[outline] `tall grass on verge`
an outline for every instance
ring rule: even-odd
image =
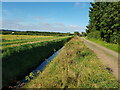
[[[61,48],[64,44],[64,43],[68,41],[71,37],[66,37],[68,38],[57,39],[57,40],[41,42],[32,44],[28,44],[16,47],[8,47],[10,48],[3,49],[2,54],[2,67],[3,71],[2,73],[3,77],[1,78],[3,78],[2,83],[3,83],[3,87],[7,87],[9,85],[16,83],[16,81],[24,78],[24,76],[25,76],[33,70],[39,65],[41,64],[41,62],[50,56],[54,53],[54,50],[57,50]]]
[[[44,71],[32,80],[24,85],[22,88],[65,88],[63,89],[72,88],[118,88],[118,83],[116,79],[106,68],[100,61],[92,51],[86,47],[81,39],[77,37],[75,37],[67,43],[61,51],[45,69]]]
[[[87,39],[96,43],[107,48],[119,53],[120,53],[119,46],[118,48],[119,44],[109,43],[106,42],[101,40],[101,39],[88,38]]]

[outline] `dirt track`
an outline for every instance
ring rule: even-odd
[[[118,63],[120,64],[120,57],[119,59],[118,57],[120,54],[118,54],[118,53],[106,48],[95,43],[91,41],[84,39],[86,38],[81,38],[84,40],[85,45],[93,51],[94,51],[94,52],[101,61],[107,68],[105,69],[107,69],[119,80],[120,80],[119,76],[120,77],[120,75],[118,75],[119,69],[120,69],[120,65],[119,66]]]

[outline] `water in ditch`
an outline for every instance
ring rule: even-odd
[[[39,66],[34,70],[31,72],[35,78],[39,73],[38,74],[39,70],[41,72],[45,69],[46,65],[50,63],[54,58],[57,54],[58,56],[58,54],[61,50],[63,48],[60,49],[47,59],[40,64],[40,66]],[[27,79],[25,78],[19,82],[18,83],[16,86],[13,87],[18,88],[19,88],[25,84],[27,82],[33,79],[32,77],[28,76],[26,77],[30,79]]]

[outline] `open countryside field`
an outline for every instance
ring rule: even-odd
[[[120,22],[119,24],[120,19],[120,15],[119,11],[120,5],[120,0],[102,0],[98,2],[100,0],[82,0],[78,2],[63,2],[59,0],[59,2],[31,2],[27,1],[23,2],[19,1],[20,2],[7,2],[8,0],[4,1],[6,2],[2,1],[2,22],[0,19],[0,25],[3,25],[0,29],[0,52],[1,52],[0,56],[1,60],[0,65],[0,73],[2,77],[0,77],[0,89],[4,90],[12,88],[13,89],[50,89],[59,89],[68,90],[73,88],[77,90],[78,89],[110,89],[120,90],[120,65],[119,67],[120,61],[120,51],[119,47],[120,41]]]
[[[72,37],[70,36],[59,37],[57,36],[43,36],[21,35],[1,35],[4,37],[1,39],[4,39],[2,43],[3,46],[2,51],[2,57],[3,73],[3,87],[8,87],[9,85],[13,85],[17,81],[24,78],[25,74],[26,75],[37,67],[43,61],[51,55],[57,50],[61,48],[64,44],[65,43]]]
[[[4,87],[8,87],[11,86],[16,85],[17,82],[22,79],[38,66],[47,58],[51,55],[57,50],[64,46],[64,47],[60,53],[54,59],[45,69],[43,72],[38,75],[38,77],[34,77],[34,73],[33,75],[34,79],[27,83],[24,84],[26,85],[21,87],[26,88],[74,88],[118,88],[118,84],[117,79],[113,76],[111,71],[108,70],[108,67],[104,66],[101,62],[92,51],[85,46],[83,40],[78,37],[66,36],[33,36],[33,38],[31,34],[29,39],[28,35],[3,35],[3,38],[7,38],[4,40],[2,44],[4,48],[2,48],[2,52],[3,70],[3,83]],[[73,38],[66,45],[65,43],[71,38]],[[14,37],[20,37],[16,39]],[[61,76],[60,72],[61,73],[63,74]],[[17,44],[16,46],[14,45]]]
[[[1,33],[0,37],[2,37],[2,40],[5,41],[13,40],[22,39],[30,39],[35,38],[48,37],[54,37],[52,36],[43,36],[31,35],[2,35]]]
[[[65,37],[53,36],[42,36],[28,35],[0,35],[2,38],[2,44],[1,42],[2,46],[2,49],[9,47],[12,47],[26,44],[30,44],[40,42],[53,40],[62,38],[66,38]]]

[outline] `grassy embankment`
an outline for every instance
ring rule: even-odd
[[[28,43],[24,45],[17,46],[13,46],[5,48],[2,49],[2,67],[3,71],[2,73],[3,77],[2,77],[3,79],[2,84],[3,82],[3,87],[9,87],[7,86],[16,83],[16,81],[24,78],[24,76],[25,76],[30,72],[35,69],[39,64],[40,66],[40,63],[54,53],[54,51],[60,49],[64,44],[64,43],[68,41],[71,37],[59,37],[52,39],[51,39],[48,37],[45,41],[34,43]],[[41,39],[42,41],[42,38]]]
[[[68,42],[64,47],[60,53],[54,59],[45,69],[45,70],[32,80],[24,85],[23,88],[118,88],[118,84],[116,79],[115,78],[111,73],[110,71],[107,71],[106,67],[103,65],[92,51],[86,47],[80,39],[81,38],[74,38]]]
[[[100,45],[112,50],[116,52],[120,53],[120,51],[118,47],[119,45],[118,44],[108,43],[104,41],[97,39],[89,38],[85,38]]]

